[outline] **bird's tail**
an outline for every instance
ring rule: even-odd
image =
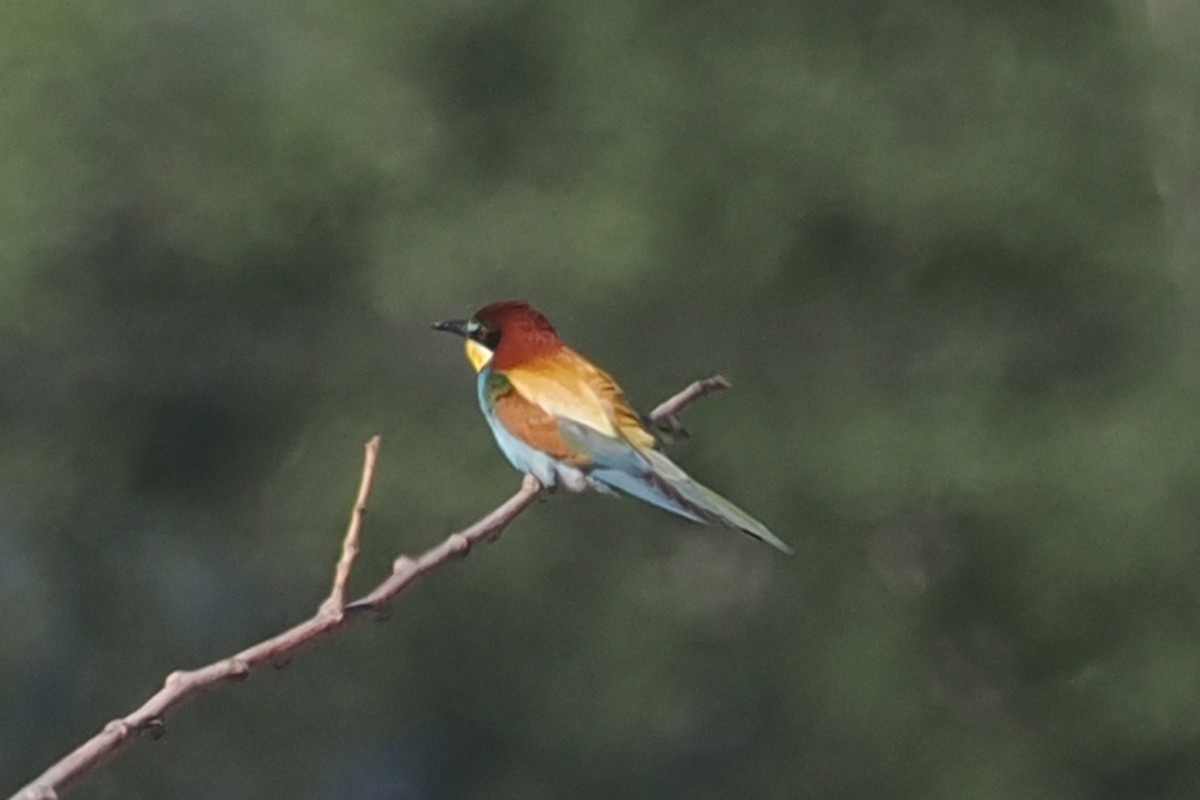
[[[644,450],[639,453],[645,457],[649,468],[635,473],[616,469],[596,468],[590,475],[595,480],[671,512],[697,522],[723,525],[743,532],[789,555],[795,551],[776,536],[762,523],[728,500],[694,480],[660,451]]]

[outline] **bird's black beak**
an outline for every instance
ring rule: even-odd
[[[468,320],[447,320],[435,323],[431,326],[435,330],[453,333],[466,339],[468,330]]]

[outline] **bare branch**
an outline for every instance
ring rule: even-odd
[[[377,462],[380,440],[376,436],[366,443],[360,484],[329,595],[315,615],[293,627],[233,655],[194,670],[174,672],[168,675],[162,688],[132,713],[113,721],[10,798],[14,800],[57,800],[61,791],[120,752],[139,733],[155,740],[165,733],[165,718],[175,709],[200,694],[245,679],[262,666],[285,664],[302,650],[329,635],[370,615],[356,612],[382,612],[422,575],[467,554],[476,543],[493,539],[540,496],[542,486],[532,475],[526,475],[519,490],[501,505],[469,527],[451,535],[416,558],[401,556],[395,560],[391,575],[358,600],[348,605],[344,604],[347,583],[358,553],[361,528]],[[720,375],[696,382],[655,408],[648,417],[655,422],[674,419],[690,403],[716,390],[730,387]]]
[[[533,475],[526,475],[519,490],[503,504],[469,527],[448,537],[440,544],[415,559],[402,555],[394,561],[392,575],[369,593],[346,608],[346,612],[383,611],[394,598],[410,586],[417,578],[453,558],[466,556],[475,544],[496,538],[506,526],[538,498],[543,488]]]
[[[374,436],[365,445],[364,460],[360,485],[343,544],[341,556],[337,564],[330,595],[320,608],[322,613],[339,616],[343,613],[345,606],[346,585],[360,549],[361,528],[373,480],[381,440],[379,436]]]
[[[688,405],[709,394],[717,391],[731,388],[730,382],[721,375],[717,374],[705,379],[697,380],[675,395],[659,404],[648,415],[651,420],[660,421],[666,418],[675,416],[682,412]]]
[[[683,390],[660,404],[649,413],[648,419],[664,432],[670,435],[686,435],[686,431],[677,416],[691,403],[713,392],[731,388],[730,381],[718,374],[694,382]]]

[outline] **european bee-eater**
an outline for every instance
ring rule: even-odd
[[[464,336],[467,357],[477,373],[478,402],[501,450],[516,469],[533,475],[550,490],[559,484],[577,492],[592,488],[609,494],[615,489],[696,522],[722,525],[741,531],[788,554],[793,551],[758,520],[692,478],[657,449],[657,440],[628,403],[613,377],[565,345],[545,316],[522,301],[501,301],[483,307],[469,320],[452,320],[436,323],[433,328]]]

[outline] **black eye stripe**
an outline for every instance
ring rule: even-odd
[[[467,332],[468,338],[478,342],[490,350],[495,350],[499,343],[501,333],[497,330],[492,330],[480,323],[473,321],[468,326]]]

